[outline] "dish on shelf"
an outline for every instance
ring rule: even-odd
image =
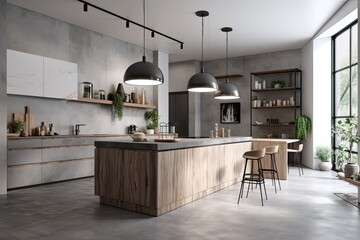
[[[255,124],[258,125],[262,125],[263,123],[264,122],[256,121],[255,120]]]

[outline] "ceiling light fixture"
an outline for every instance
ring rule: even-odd
[[[88,11],[88,5],[85,3],[83,6],[83,11],[86,12]]]
[[[145,28],[143,30],[143,56],[142,61],[138,62],[135,63],[128,67],[124,75],[124,81],[126,84],[135,85],[160,85],[164,83],[164,77],[162,72],[159,67],[158,67],[151,63],[146,61],[145,50]],[[145,26],[145,0],[143,0],[143,25]]]
[[[183,48],[184,43],[181,41],[162,33],[150,28],[133,21],[127,18],[121,16],[117,14],[98,6],[86,1],[82,0],[78,0],[78,2],[80,2],[84,4],[84,11],[89,7],[91,7],[108,14],[123,20],[126,21],[126,27],[129,28],[130,24],[130,23],[134,25],[138,26],[147,30],[151,32],[153,32],[164,37],[176,42],[180,44],[180,48],[183,49],[182,46]],[[86,7],[85,6],[86,4]]]
[[[215,78],[211,75],[207,73],[204,72],[203,60],[203,52],[204,26],[204,17],[209,16],[209,12],[205,11],[201,10],[203,11],[198,11],[194,14],[197,14],[195,15],[202,18],[202,39],[201,52],[202,56],[201,63],[201,71],[192,76],[188,82],[187,87],[188,91],[193,92],[213,92],[217,90],[218,88],[217,82]]]
[[[225,83],[223,83],[219,84],[219,88],[215,93],[215,99],[220,99],[225,100],[236,99],[240,98],[240,96],[237,87],[229,82],[228,73],[228,33],[232,31],[232,28],[228,27],[223,27],[221,30],[221,31],[226,33],[226,79]]]

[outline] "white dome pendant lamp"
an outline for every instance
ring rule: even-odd
[[[237,87],[229,82],[229,78],[227,77],[225,83],[223,83],[219,84],[219,88],[215,93],[215,94],[214,98],[217,99],[226,100],[235,99],[239,99],[240,97]],[[229,76],[228,75],[228,33],[232,31],[232,28],[228,27],[224,27],[220,30],[223,32],[226,32],[226,76]]]
[[[198,11],[194,14],[197,14],[195,15],[202,18],[202,41],[201,52],[202,56],[201,63],[201,71],[192,76],[188,82],[187,87],[188,91],[193,92],[215,92],[218,88],[217,81],[213,76],[209,74],[204,72],[203,61],[203,54],[204,24],[204,17],[208,16],[209,12],[205,11],[201,10],[203,11]]]
[[[143,56],[142,61],[138,62],[135,63],[128,67],[124,75],[124,81],[126,84],[133,85],[160,85],[164,83],[164,77],[162,72],[159,67],[158,67],[151,63],[146,61],[145,50],[145,0],[143,0],[143,17],[144,17],[143,21],[144,25],[143,32]]]

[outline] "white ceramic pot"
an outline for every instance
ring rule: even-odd
[[[345,177],[349,177],[348,178],[359,173],[359,168],[358,164],[354,163],[347,163],[344,168],[344,171]]]
[[[130,135],[133,139],[135,141],[143,141],[145,137],[145,134],[141,132],[135,132],[134,134]]]
[[[151,134],[149,135],[154,134],[154,129],[146,129],[146,134]]]
[[[318,164],[319,170],[322,171],[330,171],[332,167],[332,165],[330,161],[328,162],[324,162],[320,161]]]

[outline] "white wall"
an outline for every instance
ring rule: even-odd
[[[311,117],[313,124],[312,133],[305,142],[303,157],[303,161],[305,165],[311,168],[317,168],[317,160],[314,159],[314,152],[316,147],[322,145],[331,145],[331,36],[343,28],[357,18],[357,0],[350,0],[342,6],[311,40],[303,48],[302,64],[303,76],[303,113]]]
[[[168,54],[160,52],[161,51],[156,51],[155,50],[153,60],[154,58],[154,64],[158,66],[161,70],[163,72],[164,78],[164,82],[162,85],[156,86],[154,88],[153,99],[154,103],[157,107],[157,110],[160,116],[160,118],[159,123],[164,122],[166,123],[169,122],[169,58]]]

